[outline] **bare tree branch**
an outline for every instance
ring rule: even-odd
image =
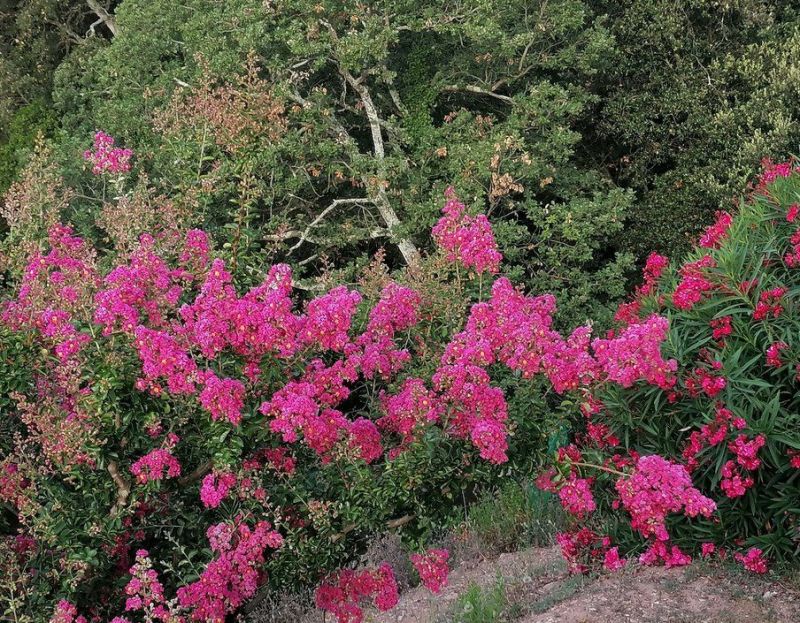
[[[472,85],[461,86],[453,85],[448,85],[440,89],[444,92],[468,92],[486,96],[492,97],[513,105],[514,101],[511,97],[504,95]]]
[[[106,26],[113,36],[117,36],[120,31],[114,16],[107,11],[97,0],[86,0],[89,7]]]
[[[120,474],[116,461],[111,460],[109,463],[107,468],[117,488],[117,494],[115,502],[110,511],[110,516],[115,516],[123,509],[126,504],[131,491],[130,485],[126,479]]]
[[[377,164],[378,183],[370,183],[365,179],[365,186],[369,189],[373,186],[375,194],[373,201],[377,208],[387,227],[391,232],[402,223],[393,208],[386,192],[387,175],[385,163],[385,148],[381,131],[381,121],[368,89],[363,83],[362,79],[357,79],[344,67],[338,62],[339,72],[350,86],[356,91],[360,98],[370,126],[374,154]],[[411,240],[404,238],[398,240],[397,244],[407,264],[411,266],[419,265],[420,259],[419,251]],[[328,29],[334,41],[338,41],[338,36],[329,22],[320,19],[320,23]]]
[[[320,222],[333,210],[338,206],[344,204],[358,204],[373,201],[368,198],[352,198],[350,199],[336,199],[315,218],[305,229],[300,235],[298,240],[287,252],[287,254],[291,254],[305,242],[307,241],[312,229],[319,225]]]

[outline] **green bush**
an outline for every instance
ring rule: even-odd
[[[606,24],[615,42],[613,56],[599,82],[598,103],[583,133],[587,149],[598,154],[617,184],[635,191],[637,196],[618,244],[642,259],[653,250],[676,255],[686,252],[716,209],[729,209],[756,171],[761,158],[785,159],[800,146],[797,49],[799,39],[797,3],[751,0],[724,2],[657,0],[592,1],[592,10],[607,16]]]
[[[439,196],[452,183],[472,206],[492,215],[501,247],[515,271],[533,291],[556,290],[564,300],[562,321],[608,320],[605,304],[621,297],[631,257],[614,249],[611,238],[620,231],[632,198],[580,154],[577,126],[595,98],[590,85],[607,61],[614,40],[581,0],[547,2],[534,14],[526,2],[481,2],[452,11],[448,2],[390,2],[363,9],[363,3],[243,0],[218,6],[199,0],[182,3],[125,0],[115,12],[121,32],[107,45],[99,41],[76,50],[56,71],[54,97],[63,128],[60,142],[67,180],[82,186],[76,158],[96,128],[105,129],[135,151],[143,169],[176,200],[192,206],[193,224],[205,228],[245,258],[272,252],[308,276],[318,273],[327,257],[353,277],[379,245],[406,239],[422,250],[428,248],[428,230],[438,216]],[[75,208],[83,213],[96,212],[97,206],[79,198]],[[378,116],[372,126],[364,111],[367,98]],[[392,249],[386,260],[396,267],[403,259]],[[379,124],[382,145],[375,145],[375,124]],[[399,222],[385,218],[387,203]]]
[[[20,108],[13,114],[0,142],[0,197],[4,194],[14,180],[33,149],[38,135],[42,134],[46,136],[52,132],[56,123],[56,118],[51,106],[41,98]]]

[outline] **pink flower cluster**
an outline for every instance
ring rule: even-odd
[[[448,261],[457,262],[468,268],[472,268],[478,273],[498,273],[502,256],[497,248],[491,225],[483,213],[473,217],[467,213],[465,205],[459,201],[453,188],[448,188],[445,194],[447,201],[442,211],[444,215],[431,230],[436,243],[445,251]]]
[[[670,539],[666,528],[666,518],[668,514],[682,511],[687,517],[710,517],[716,509],[716,504],[693,487],[689,474],[683,465],[673,463],[657,455],[639,457],[631,476],[618,479],[616,486],[622,505],[631,516],[631,526],[646,538],[651,536],[660,542]]]
[[[686,462],[687,468],[691,473],[699,464],[697,457],[706,446],[715,446],[725,442],[730,429],[741,429],[746,427],[746,422],[741,418],[735,418],[730,410],[718,403],[715,412],[714,421],[701,426],[700,430],[696,430],[691,433],[687,444],[683,451],[682,455]]]
[[[411,554],[410,559],[418,574],[423,585],[433,593],[436,594],[440,593],[443,587],[447,585],[449,570],[448,566],[449,552],[443,549],[431,549],[422,554]]]
[[[761,162],[762,170],[756,190],[763,193],[766,192],[766,188],[776,180],[780,178],[785,178],[791,176],[793,172],[800,171],[800,167],[796,166],[792,160],[775,164],[770,158],[764,158]]]
[[[690,556],[683,552],[677,545],[668,546],[666,542],[662,540],[654,540],[647,550],[640,556],[639,560],[641,564],[650,566],[662,563],[668,568],[683,566],[690,564],[692,560]]]
[[[333,289],[326,294],[310,301],[307,307],[306,317],[299,335],[300,339],[305,346],[313,345],[332,351],[341,352],[350,341],[349,333],[357,307],[361,301],[361,296],[358,292],[350,291],[345,286],[340,286]]]
[[[666,257],[653,252],[647,258],[643,271],[643,283],[636,288],[633,299],[628,302],[623,302],[619,305],[614,318],[616,322],[624,326],[639,322],[639,317],[641,309],[641,299],[654,293],[656,289],[658,281],[669,264],[669,259]]]
[[[718,248],[723,240],[728,237],[728,231],[733,221],[731,214],[726,211],[718,211],[716,214],[716,219],[715,223],[708,227],[700,239],[698,243],[700,247],[709,248]]]
[[[761,463],[757,455],[758,451],[765,445],[767,439],[761,434],[752,439],[744,435],[739,435],[728,444],[728,449],[735,455],[736,459],[728,461],[722,466],[720,487],[729,498],[735,498],[743,496],[754,484],[754,479],[746,472],[757,470]]]
[[[391,609],[397,604],[399,597],[397,583],[392,570],[388,564],[384,564],[376,569],[367,569],[359,571],[344,569],[331,576],[316,589],[315,600],[317,607],[334,615],[339,623],[360,623],[364,620],[361,605],[363,601],[370,599],[379,610],[386,611]]]
[[[130,171],[131,166],[130,161],[133,155],[132,150],[115,147],[115,139],[103,131],[97,131],[94,136],[93,148],[84,152],[84,159],[92,165],[92,170],[93,174],[98,175],[105,173],[125,173]]]
[[[242,410],[244,406],[246,389],[243,383],[237,380],[229,378],[221,379],[211,372],[207,372],[200,377],[203,378],[203,388],[199,395],[199,402],[210,414],[212,420],[227,419],[232,425],[238,425],[242,418]]]
[[[730,336],[732,333],[732,320],[731,316],[723,316],[723,317],[712,319],[709,324],[712,331],[712,336],[717,342],[718,346],[722,347],[724,344],[724,338]]]
[[[765,574],[768,570],[767,563],[763,555],[763,551],[758,548],[752,547],[745,554],[737,553],[733,555],[735,559],[742,564],[745,569],[751,572],[759,574]]]
[[[377,422],[379,429],[397,434],[401,439],[400,447],[404,448],[414,441],[420,428],[427,424],[437,422],[442,412],[443,408],[436,393],[427,389],[423,380],[416,378],[407,378],[403,383],[399,392],[393,395],[387,395],[384,391],[381,395],[382,406],[385,413]]]
[[[381,433],[374,422],[368,418],[360,417],[348,424],[348,431],[350,438],[350,447],[356,450],[358,456],[368,464],[373,462],[382,456],[383,452]]]
[[[151,451],[132,464],[130,470],[140,484],[145,484],[149,482],[157,482],[167,478],[174,478],[180,476],[181,472],[181,467],[179,461],[173,455],[169,449],[163,448],[159,448]]]
[[[226,497],[232,487],[236,485],[237,479],[235,474],[228,472],[217,473],[216,471],[206,475],[202,481],[200,491],[200,497],[203,504],[206,508],[217,508]]]
[[[778,287],[765,291],[760,294],[759,300],[753,313],[753,319],[757,321],[768,319],[769,317],[778,318],[784,309],[782,302],[783,297],[786,293],[787,289],[783,287]]]
[[[800,229],[792,234],[790,238],[791,250],[784,255],[784,263],[790,268],[795,268],[800,266]],[[796,210],[800,210],[800,207],[796,205],[792,207]],[[794,216],[796,219],[796,214]]]
[[[25,269],[16,299],[6,303],[2,310],[2,322],[17,331],[34,330],[40,334],[62,364],[72,361],[81,350],[91,340],[90,335],[79,330],[80,316],[84,315],[99,278],[94,266],[94,255],[81,238],[74,236],[72,228],[61,225],[53,225],[48,232],[49,252],[42,254],[37,252],[32,256]]]
[[[558,495],[565,510],[579,518],[583,519],[597,508],[591,489],[591,480],[576,477],[572,472],[562,484],[558,491]]]
[[[49,622],[50,623],[88,623],[86,618],[82,615],[78,615],[77,607],[68,601],[62,599],[57,604],[54,613]]]
[[[135,563],[129,570],[130,578],[125,588],[126,599],[125,610],[129,612],[134,611],[141,611],[147,621],[160,621],[164,623],[184,623],[184,618],[175,612],[175,608],[170,605],[165,598],[163,586],[146,550],[137,550]],[[119,618],[114,620],[120,623],[126,619]]]
[[[131,335],[138,325],[145,323],[152,329],[161,329],[167,326],[166,313],[175,307],[181,297],[185,285],[194,279],[194,274],[182,268],[170,269],[166,262],[154,251],[155,239],[148,235],[141,235],[138,247],[131,256],[128,263],[115,267],[103,280],[104,289],[98,292],[95,298],[94,320],[103,327],[103,334],[108,335],[117,330]],[[187,234],[185,254],[189,249],[197,248],[200,240],[205,238],[205,233],[193,230]],[[197,256],[197,262],[203,263],[202,256]]]
[[[700,301],[705,293],[713,289],[714,285],[704,273],[704,269],[716,267],[715,261],[710,255],[706,255],[695,262],[685,264],[679,271],[681,279],[672,296],[673,305],[679,310],[690,310]]]
[[[675,383],[675,373],[677,369],[677,363],[674,359],[664,360],[661,354],[661,345],[667,336],[669,324],[665,317],[653,315],[642,323],[629,325],[614,339],[595,339],[592,344],[597,362],[609,380],[625,387],[629,387],[638,380],[642,380],[665,389],[671,388]]]
[[[591,568],[601,564],[607,571],[616,571],[623,568],[627,562],[624,558],[620,557],[618,547],[611,547],[611,540],[608,536],[602,537],[585,526],[573,532],[556,534],[556,541],[560,548],[562,555],[567,562],[569,573],[578,574],[586,573]]]
[[[191,611],[190,619],[196,621],[224,621],[227,614],[233,612],[255,593],[264,578],[259,568],[264,562],[266,549],[280,549],[284,538],[265,521],[259,521],[252,529],[243,523],[235,526],[223,522],[212,526],[206,531],[211,548],[218,557],[208,564],[198,580],[177,590],[178,605]]]
[[[729,498],[734,498],[743,496],[749,488],[753,486],[754,482],[753,478],[742,473],[733,460],[729,460],[722,466],[721,473],[722,478],[720,483],[720,487]]]

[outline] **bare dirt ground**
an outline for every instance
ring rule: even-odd
[[[452,571],[446,589],[436,597],[421,586],[404,592],[397,607],[388,613],[370,613],[368,620],[377,623],[450,623],[454,621],[480,621],[484,619],[456,616],[457,603],[464,594],[480,586],[485,592],[499,589],[505,594],[502,614],[490,621],[517,623],[781,623],[800,623],[800,592],[779,582],[739,572],[723,566],[700,563],[680,569],[647,568],[631,565],[623,571],[594,578],[569,577],[556,548],[537,548],[503,555],[496,559],[466,561]]]

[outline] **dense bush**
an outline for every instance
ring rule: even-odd
[[[3,200],[0,251],[4,304],[0,343],[0,583],[10,616],[46,621],[61,596],[99,617],[121,613],[126,590],[135,618],[143,585],[176,619],[212,620],[236,609],[259,588],[315,584],[331,569],[351,563],[372,533],[399,528],[418,546],[446,517],[507,477],[529,475],[575,424],[577,443],[558,450],[558,468],[539,482],[593,528],[560,537],[576,570],[598,559],[614,569],[647,538],[647,562],[685,563],[687,547],[758,547],[745,562],[760,571],[763,555],[790,559],[796,547],[795,466],[792,271],[799,260],[791,166],[774,167],[734,221],[725,213],[702,240],[713,249],[672,273],[661,255],[650,255],[636,300],[620,308],[612,335],[604,336],[635,259],[655,247],[678,252],[750,178],[761,155],[785,157],[797,142],[796,7],[785,2],[676,3],[665,0],[433,3],[286,0],[76,2],[26,0],[0,18],[0,29],[17,40],[0,44],[1,103],[0,189],[16,175]],[[377,563],[367,570],[338,572],[324,581],[320,604],[339,615],[368,597],[387,605],[396,595],[389,573]],[[440,580],[444,554],[415,559]],[[75,606],[64,601],[53,621],[81,621]],[[606,483],[613,483],[633,522],[615,511]],[[441,217],[441,196],[453,183],[467,205],[449,194]],[[656,500],[660,482],[671,498]],[[33,143],[38,129],[53,137]]]
[[[422,532],[468,499],[477,486],[497,479],[499,465],[509,474],[534,467],[555,430],[555,396],[597,383],[656,382],[673,369],[659,352],[667,321],[658,315],[630,326],[617,338],[591,340],[591,326],[581,326],[565,338],[553,328],[554,296],[527,297],[505,277],[494,278],[502,260],[486,215],[471,215],[449,188],[442,216],[431,231],[438,253],[419,260],[393,281],[379,261],[362,275],[360,292],[340,284],[334,275],[321,282],[325,291],[296,310],[291,267],[279,263],[262,272],[257,265],[213,258],[207,234],[167,219],[133,243],[108,221],[104,226],[118,243],[104,255],[58,221],[50,223],[44,248],[34,247],[10,301],[4,305],[3,322],[16,336],[5,340],[16,357],[3,390],[15,403],[12,436],[1,461],[0,495],[7,510],[3,578],[12,596],[10,614],[42,618],[58,595],[75,600],[93,616],[119,611],[123,586],[130,615],[156,607],[178,620],[219,620],[242,605],[265,581],[280,587],[311,580],[355,555],[359,536],[411,524]],[[340,616],[368,597],[384,608],[397,599],[393,571],[384,567],[338,573],[324,582],[317,594],[317,605]],[[84,157],[104,189],[112,187],[117,197],[105,201],[113,214],[129,204],[135,191],[128,188],[133,153],[100,131]],[[24,239],[59,212],[57,204],[28,215],[22,202],[10,222],[20,224]],[[433,551],[428,558],[412,557],[425,581],[439,587],[447,554]],[[26,191],[59,198],[47,177],[29,179]],[[61,601],[54,622],[77,617],[72,601]],[[152,565],[171,572],[165,588]]]
[[[370,533],[407,526],[410,535],[426,533],[504,473],[531,473],[557,422],[539,383],[518,387],[513,374],[490,366],[493,361],[460,362],[463,335],[458,334],[471,299],[517,296],[506,280],[490,285],[501,260],[487,218],[467,215],[464,205],[451,196],[433,234],[441,251],[392,280],[378,260],[362,275],[360,292],[328,281],[327,291],[296,307],[290,267],[280,264],[267,268],[240,263],[235,273],[212,255],[206,234],[165,222],[134,244],[117,229],[112,246],[101,253],[60,223],[50,223],[44,246],[35,246],[3,314],[3,438],[0,478],[3,541],[2,583],[10,597],[7,614],[38,621],[51,616],[57,597],[69,598],[89,614],[101,616],[122,612],[121,591],[138,592],[125,572],[144,577],[153,564],[169,574],[160,590],[179,599],[169,607],[196,620],[214,620],[241,605],[267,580],[275,588],[309,583],[352,558]],[[85,156],[96,176],[118,193],[109,205],[126,207],[134,190],[127,188],[131,154],[101,132]],[[36,232],[59,212],[26,214],[22,202],[10,222],[20,226],[19,240],[36,241]],[[28,179],[28,193],[50,197],[50,179]],[[74,606],[61,605],[58,616],[67,617]],[[530,419],[532,407],[543,417]]]
[[[644,536],[649,548],[641,557],[648,562],[662,558],[668,564],[685,564],[690,559],[675,546],[704,553],[753,547],[748,565],[762,571],[761,555],[780,561],[794,560],[798,550],[798,496],[800,489],[797,387],[800,369],[797,358],[797,271],[800,242],[796,220],[800,211],[800,178],[794,163],[767,164],[758,187],[733,217],[724,211],[700,239],[700,246],[676,269],[666,269],[666,258],[654,255],[648,260],[647,279],[635,299],[619,308],[620,337],[631,331],[625,325],[656,313],[669,319],[669,332],[662,351],[673,367],[653,384],[633,383],[595,387],[584,406],[589,423],[578,444],[560,450],[559,461],[562,473],[555,486],[567,506],[584,519],[583,526],[610,533],[634,552],[640,551]],[[589,549],[599,547],[587,534],[565,537],[566,550],[577,562]],[[689,522],[672,514],[681,511],[692,518],[699,514],[706,517]],[[630,492],[637,473],[647,484]],[[611,503],[625,507],[615,521]],[[699,493],[686,488],[693,485],[709,499],[698,503]],[[593,515],[595,507],[610,512]],[[662,461],[647,466],[644,461]]]
[[[716,209],[725,208],[755,172],[760,157],[784,158],[798,146],[796,91],[797,3],[754,0],[719,2],[655,0],[474,3],[454,10],[448,3],[374,3],[365,14],[360,3],[238,0],[229,2],[100,2],[101,13],[78,1],[27,0],[0,19],[9,41],[0,75],[10,99],[3,120],[32,98],[53,99],[61,129],[57,143],[70,184],[77,184],[74,158],[91,130],[107,128],[140,153],[158,156],[149,170],[154,182],[166,181],[174,200],[177,186],[197,212],[195,224],[256,254],[266,248],[281,252],[296,269],[311,274],[327,254],[362,265],[391,228],[397,236],[423,246],[436,214],[436,199],[447,184],[457,184],[465,198],[492,214],[509,261],[534,291],[556,282],[565,322],[607,319],[603,303],[619,297],[630,253],[642,259],[650,250],[686,250]],[[257,81],[246,75],[250,55],[262,63]],[[270,132],[255,132],[254,119],[270,118]],[[391,178],[388,210],[379,190]],[[82,212],[98,210],[91,200],[75,202]],[[336,198],[349,200],[315,221]],[[401,224],[387,228],[385,216],[393,213]],[[374,144],[376,122],[382,129],[379,145]]]
[[[4,132],[4,139],[0,144],[0,196],[5,193],[27,161],[39,134],[49,134],[55,126],[55,115],[43,100],[37,100],[18,109],[13,115]]]
[[[601,80],[596,114],[581,131],[590,150],[598,154],[618,185],[635,190],[637,198],[628,214],[628,223],[620,241],[621,247],[643,258],[651,251],[684,254],[718,209],[732,209],[740,192],[756,173],[761,157],[784,158],[796,153],[800,143],[796,51],[798,40],[798,2],[764,2],[757,0],[725,2],[654,0],[591,1],[594,12],[607,15],[608,32],[614,39],[614,58]]]
[[[96,42],[75,52],[56,72],[54,97],[65,133],[61,146],[67,172],[90,131],[103,127],[147,158],[144,166],[159,189],[192,206],[194,223],[249,258],[267,251],[292,264],[298,275],[315,275],[327,256],[354,274],[388,237],[400,243],[402,258],[392,249],[387,260],[392,267],[426,249],[442,191],[453,183],[468,203],[492,216],[509,265],[533,290],[554,289],[563,300],[564,322],[606,315],[605,302],[620,298],[631,257],[616,252],[611,238],[622,226],[631,197],[575,151],[581,135],[574,130],[593,98],[587,86],[606,61],[612,41],[601,21],[594,19],[585,2],[570,0],[544,3],[534,14],[526,2],[507,2],[501,12],[491,1],[453,8],[446,2],[363,3],[241,0],[222,4],[196,0],[184,3],[126,0],[116,12],[121,33],[106,46]],[[95,204],[77,199],[74,205],[84,213],[98,210]]]

